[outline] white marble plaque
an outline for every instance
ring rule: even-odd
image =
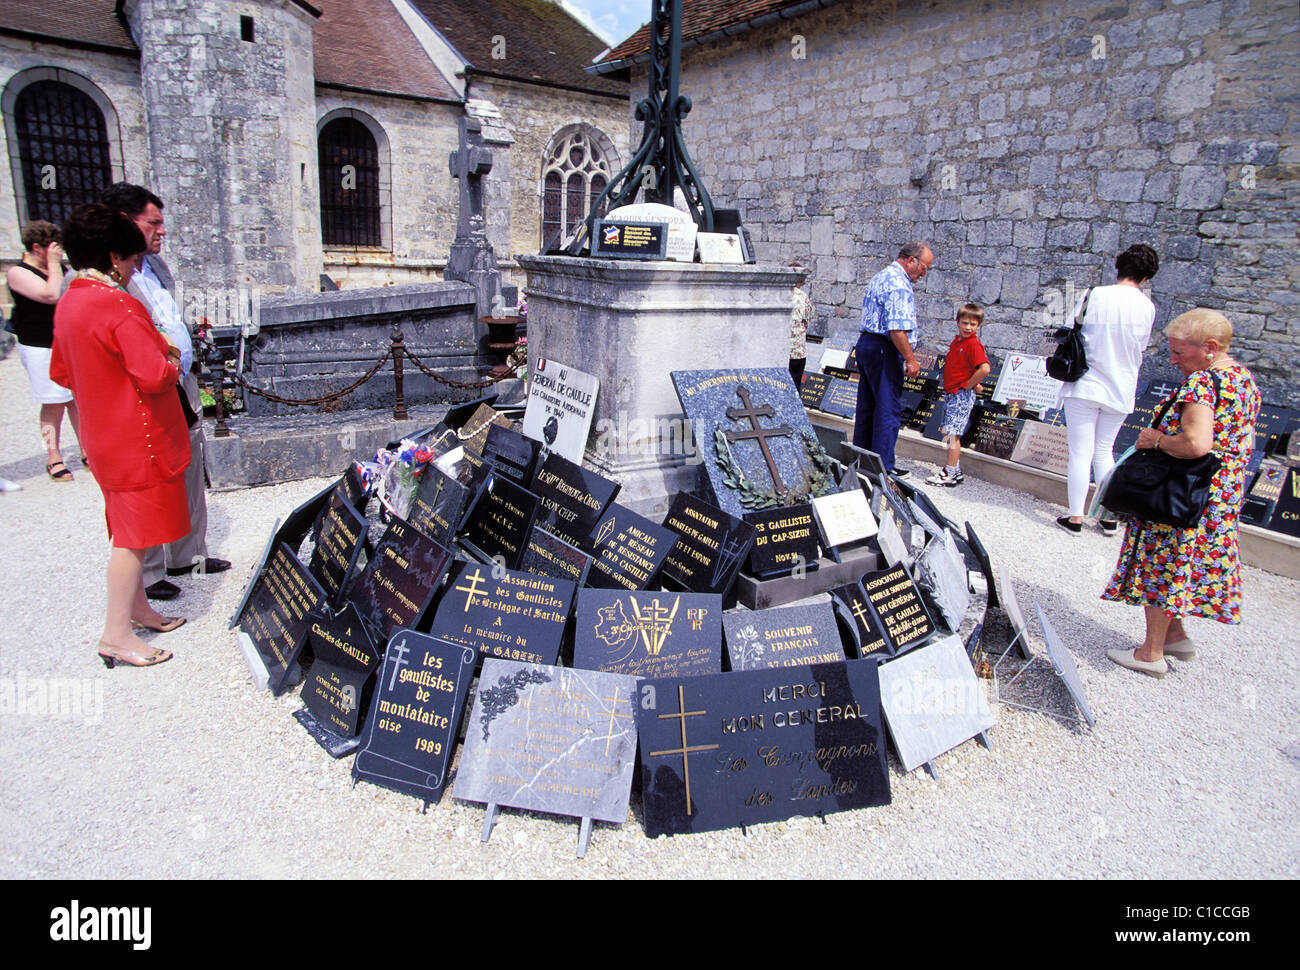
[[[1001,592],[1001,604],[1007,615],[1013,632],[1013,636],[1022,657],[1029,658],[1030,652],[1026,620],[1016,597],[1014,584],[1005,564],[1001,564],[999,572],[999,584]]]
[[[905,770],[909,772],[993,726],[996,721],[959,637],[953,635],[881,664],[879,670],[882,705],[886,722]]]
[[[945,530],[941,535],[933,537],[917,557],[917,581],[932,593],[949,629],[955,632],[960,629],[971,600],[965,563],[950,533]]]
[[[529,393],[522,428],[523,435],[542,443],[544,454],[554,452],[576,464],[582,463],[599,385],[597,377],[553,360],[540,357],[530,378]]]
[[[887,512],[880,517],[877,539],[887,563],[891,567],[899,565],[910,566],[912,562],[907,543],[904,539],[892,514]],[[908,523],[909,533],[913,527]]]
[[[826,547],[837,547],[866,539],[876,535],[878,531],[877,523],[871,512],[866,494],[859,488],[850,491],[815,497],[810,501]]]
[[[1046,357],[1022,354],[1013,354],[1008,357],[1000,373],[993,392],[993,401],[1005,403],[1011,400],[1020,400],[1033,409],[1055,408],[1063,384],[1049,376],[1046,370]]]
[[[824,350],[819,362],[818,369],[824,372],[827,366],[844,370],[849,369],[849,361],[850,351],[831,348]]]
[[[1094,728],[1095,720],[1088,703],[1085,687],[1079,677],[1077,666],[1072,655],[1062,642],[1039,605],[1035,602],[1035,607],[1040,623],[1047,652],[1053,667],[1061,678],[1089,726]]]
[[[686,262],[694,262],[698,227],[691,216],[673,207],[659,203],[641,203],[617,207],[603,217],[607,220],[634,222],[657,222],[666,223],[668,227],[665,259]]]
[[[726,233],[713,233],[699,232],[697,238],[701,263],[731,263],[740,264],[744,262],[744,258],[739,235]]]

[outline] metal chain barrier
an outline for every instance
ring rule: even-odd
[[[452,387],[463,389],[477,389],[486,387],[498,382],[515,377],[516,367],[510,367],[502,374],[498,376],[475,381],[460,381],[442,376],[436,373],[428,367],[408,349],[403,346],[402,351],[405,357],[427,376],[436,381]]]
[[[294,406],[301,405],[323,405],[331,403],[354,391],[376,374],[386,361],[391,357],[393,352],[391,348],[384,351],[372,367],[361,378],[344,388],[316,398],[295,399],[287,398],[251,384],[238,374],[229,372],[230,379],[245,390],[275,403]]]

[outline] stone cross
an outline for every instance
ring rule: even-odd
[[[725,436],[728,442],[743,440],[757,440],[761,449],[776,491],[781,492],[785,490],[776,465],[767,443],[767,437],[786,437],[794,435],[793,429],[787,425],[776,428],[762,428],[758,421],[758,417],[772,417],[775,412],[771,405],[756,406],[752,405],[747,387],[741,386],[736,390],[744,405],[744,409],[728,408],[725,415],[731,420],[749,419],[751,426],[750,430],[726,432]]]
[[[481,122],[475,118],[462,117],[459,121],[459,148],[449,156],[450,173],[459,181],[459,214],[457,230],[457,238],[478,234],[485,234],[482,178],[492,169],[493,160],[491,151],[485,147],[481,131]]]

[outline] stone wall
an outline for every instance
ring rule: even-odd
[[[1194,304],[1222,309],[1236,326],[1235,354],[1253,368],[1270,401],[1300,401],[1300,115],[1300,17],[1295,0],[1079,0],[952,0],[921,4],[854,0],[684,53],[682,90],[695,104],[684,126],[687,145],[717,205],[739,207],[765,261],[813,260],[812,290],[822,328],[855,329],[865,282],[911,238],[930,240],[937,262],[917,294],[924,339],[947,344],[956,305],[970,298],[986,306],[985,343],[999,351],[1032,349],[1060,316],[1067,292],[1114,280],[1113,256],[1133,242],[1149,242],[1160,252],[1163,267],[1151,286],[1159,326]],[[644,71],[633,77],[632,101],[644,87]],[[1163,339],[1156,337],[1150,353],[1163,354]]]

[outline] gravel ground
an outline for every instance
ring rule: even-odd
[[[1300,873],[1300,730],[1297,726],[1299,583],[1247,567],[1245,623],[1238,627],[1192,621],[1203,654],[1159,682],[1113,666],[1104,649],[1138,644],[1140,611],[1098,600],[1120,541],[1091,532],[1072,538],[1052,526],[1059,507],[972,479],[956,490],[931,489],[935,502],[952,520],[973,522],[996,564],[1007,563],[1035,635],[1034,602],[1040,602],[1075,658],[1098,722],[1095,731],[1081,725],[1063,688],[1040,670],[1019,684],[1066,720],[996,704],[991,752],[970,741],[939,759],[937,782],[921,771],[904,776],[892,754],[890,806],[719,832],[651,840],[644,837],[636,795],[624,826],[595,825],[586,860],[574,859],[578,821],[504,809],[489,844],[478,842],[484,810],[448,797],[422,814],[420,802],[371,785],[351,786],[350,759],[331,761],[291,717],[301,701],[255,691],[226,625],[275,520],[326,484],[316,480],[209,495],[211,553],[233,560],[236,568],[215,577],[180,580],[184,594],[167,609],[190,618],[184,630],[160,638],[178,656],[156,670],[104,669],[94,652],[102,619],[107,546],[99,490],[79,466],[72,486],[46,479],[33,406],[18,360],[0,360],[0,409],[12,418],[0,432],[0,475],[23,483],[24,491],[0,495],[0,556],[8,565],[0,653],[0,878],[378,877],[495,879],[649,877],[1296,878]],[[40,702],[62,682],[83,703],[56,712]]]

